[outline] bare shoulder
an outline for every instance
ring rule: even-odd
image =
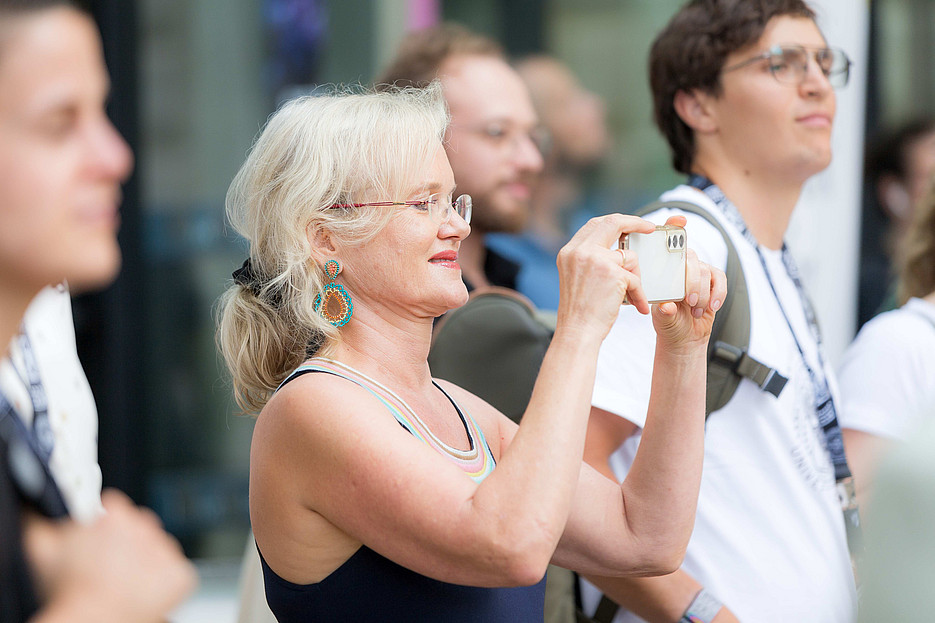
[[[270,399],[257,418],[256,429],[268,430],[272,433],[283,428],[301,427],[312,423],[316,420],[327,415],[330,410],[341,405],[333,399],[336,393],[342,391],[354,393],[353,383],[335,376],[322,373],[307,373],[295,378],[279,389]]]
[[[254,429],[250,463],[250,510],[254,535],[267,561],[281,577],[302,584],[319,581],[350,555],[359,545],[359,541],[347,533],[343,525],[330,520],[326,500],[338,498],[337,492],[363,468],[354,461],[360,454],[360,448],[376,441],[364,436],[368,431],[380,428],[380,404],[361,387],[346,379],[327,373],[306,373],[292,380],[274,395],[259,415]],[[362,424],[368,420],[373,421],[372,427]],[[392,428],[386,434],[396,433]]]
[[[348,481],[382,461],[375,456],[383,456],[386,446],[404,446],[413,442],[413,436],[402,428],[383,403],[366,389],[348,379],[328,373],[315,372],[301,375],[282,387],[267,404],[258,417],[254,430],[250,458],[251,482],[251,499],[258,502],[261,497],[293,500],[306,509],[319,510],[325,498],[330,497]]]
[[[327,373],[314,372],[301,375],[285,385],[271,398],[258,417],[253,436],[262,439],[268,436],[281,440],[293,440],[307,451],[306,443],[312,439],[330,436],[329,432],[343,430],[352,425],[355,419],[364,418],[382,407],[379,401],[364,388],[345,378]]]

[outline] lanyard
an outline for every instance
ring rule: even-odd
[[[34,447],[44,462],[48,463],[54,444],[54,437],[51,427],[48,412],[48,403],[45,391],[42,384],[38,366],[30,341],[24,328],[16,338],[22,353],[26,377],[24,381],[28,389],[33,408],[32,430],[30,435],[35,442]]]
[[[799,271],[784,241],[781,252],[784,267],[798,294],[812,337],[815,341],[818,360],[818,371],[811,366],[776,289],[759,243],[750,231],[738,209],[711,180],[699,175],[691,175],[688,185],[704,192],[736,227],[756,251],[772,293],[789,329],[813,387],[815,410],[827,444],[834,470],[837,490],[844,514],[849,546],[853,554],[859,551],[860,523],[852,475],[847,464],[841,431],[836,415],[836,410],[825,371],[826,367],[822,353],[822,343],[816,316],[801,281]]]
[[[21,330],[16,339],[23,356],[27,386],[33,409],[33,421],[30,429],[18,415],[8,399],[0,392],[0,439],[7,444],[9,473],[21,494],[47,516],[55,518],[67,516],[67,507],[50,471],[49,462],[53,445],[53,435],[49,421],[47,397],[41,381],[37,361],[25,330]]]

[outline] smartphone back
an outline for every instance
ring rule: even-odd
[[[649,302],[682,301],[685,296],[685,283],[687,238],[684,228],[670,225],[658,226],[652,234],[629,234],[622,241],[623,248],[637,252],[641,281]]]

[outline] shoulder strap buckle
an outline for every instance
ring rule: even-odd
[[[716,341],[711,356],[711,362],[725,366],[733,372],[756,383],[759,388],[778,398],[788,379],[776,370],[750,356],[745,350],[722,341]]]

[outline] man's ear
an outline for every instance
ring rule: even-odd
[[[332,236],[331,232],[320,226],[314,226],[310,224],[306,228],[306,235],[313,258],[323,265],[328,259],[332,259],[337,254],[338,250],[336,242]]]
[[[685,124],[697,133],[711,133],[717,129],[717,120],[713,113],[711,105],[712,95],[696,89],[690,91],[679,90],[674,97],[673,105],[676,112]]]

